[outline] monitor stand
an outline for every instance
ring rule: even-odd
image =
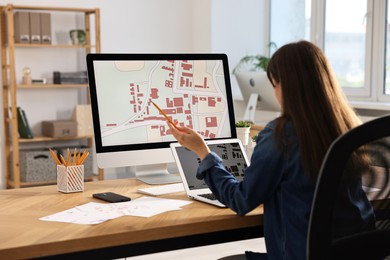
[[[258,94],[252,93],[249,98],[244,114],[243,119],[244,121],[252,123],[255,123],[255,116],[256,108],[258,100]]]
[[[168,166],[166,163],[164,164],[147,165],[141,166],[136,166],[135,170],[136,178],[141,181],[147,184],[156,185],[168,184],[173,183],[177,183],[182,182],[181,177],[178,175],[174,174],[170,174],[168,171]]]
[[[248,101],[243,117],[243,121],[249,122],[253,124],[259,124],[265,126],[268,122],[273,120],[278,117],[280,117],[281,113],[280,111],[256,110],[259,96],[258,94],[252,93]],[[258,118],[262,118],[260,122],[255,121],[255,117],[256,111],[258,114]]]

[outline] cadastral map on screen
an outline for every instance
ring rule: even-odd
[[[225,86],[225,81],[222,60],[167,60],[155,61],[151,60],[133,61],[94,61],[95,70],[96,90],[98,94],[98,102],[102,140],[102,146],[129,143],[134,144],[138,143],[174,141],[165,118],[153,105],[151,101],[157,104],[174,123],[194,129],[206,139],[231,136]]]

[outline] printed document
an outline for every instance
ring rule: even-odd
[[[149,217],[169,211],[177,210],[181,210],[183,206],[190,204],[192,201],[148,197],[144,196],[127,202],[113,203],[101,203],[91,202],[60,212],[40,218],[40,220],[80,224],[98,224],[108,220],[124,216]]]

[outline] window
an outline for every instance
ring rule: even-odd
[[[288,42],[304,39],[312,41],[323,49],[331,63],[339,82],[350,100],[356,100],[390,102],[390,23],[390,0],[294,0],[290,1],[276,0],[269,0],[271,4],[270,39],[280,46]],[[279,11],[289,9],[289,14]]]
[[[271,2],[270,9],[271,7],[270,24],[270,40],[276,43],[278,47],[290,42],[299,40],[303,39],[310,40],[310,30],[311,0],[270,0]]]
[[[366,27],[367,15],[367,0],[326,0],[325,14],[324,45],[324,51],[332,66],[339,82],[345,89],[351,89],[349,93],[355,92],[367,96],[369,92],[365,87],[366,65],[366,45],[369,44],[370,37],[367,37]]]

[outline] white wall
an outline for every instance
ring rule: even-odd
[[[33,0],[15,0],[11,1],[1,0],[1,6],[10,3],[17,5],[48,6],[100,8],[101,18],[101,52],[108,52],[222,52],[228,55],[231,70],[243,55],[250,54],[264,53],[264,47],[268,39],[265,34],[264,26],[265,22],[263,14],[267,0],[248,0],[244,1],[230,0],[85,0]],[[73,93],[62,93],[59,89],[54,95],[70,95],[60,100],[52,100],[53,92],[37,95],[27,90],[18,97],[18,102],[24,103],[33,131],[39,132],[42,118],[48,119],[65,118],[70,116],[69,103],[76,99]],[[22,66],[31,66],[33,77],[42,77],[41,69],[46,68],[48,63],[55,68],[61,71],[73,71],[62,57],[63,52],[56,58],[48,58],[40,54],[29,54],[37,62],[33,64],[20,64],[16,71],[20,79]],[[4,149],[4,127],[1,123],[0,144],[0,187],[4,187],[5,166]],[[48,109],[42,112],[42,100],[48,103],[50,108],[50,102],[56,103],[60,108],[56,111]],[[240,92],[234,77],[232,77],[233,94],[240,100]],[[243,106],[242,101],[237,101],[235,105],[241,116]],[[0,119],[3,123],[3,116],[1,112]],[[77,23],[66,26],[77,26]]]
[[[213,0],[212,23],[211,22],[212,31],[212,51],[225,53],[228,55],[231,71],[244,55],[265,54],[267,44],[269,40],[268,33],[266,26],[268,17],[267,12],[267,0],[248,0],[244,1],[230,0]],[[233,89],[233,94],[237,99],[241,99],[241,94],[238,85],[234,76],[231,77]]]

